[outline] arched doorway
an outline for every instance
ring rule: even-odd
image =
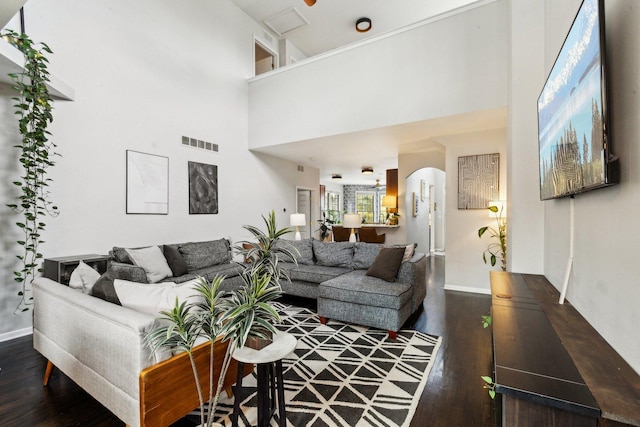
[[[444,255],[445,251],[445,172],[435,168],[422,168],[414,172],[405,179],[405,188],[406,224],[408,241],[413,241],[418,244],[419,251],[424,253]]]

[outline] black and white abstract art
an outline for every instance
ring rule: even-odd
[[[218,177],[217,166],[208,164],[193,162],[188,162],[189,186],[189,214],[218,214]]]
[[[491,201],[497,198],[499,194],[499,153],[476,155],[458,157],[458,209],[486,209]]]

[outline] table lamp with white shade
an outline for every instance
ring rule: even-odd
[[[361,216],[358,214],[344,214],[343,221],[343,227],[352,229],[349,238],[349,242],[355,242],[357,241],[355,233],[355,228],[361,228]]]
[[[297,240],[301,240],[301,235],[299,227],[301,226],[305,226],[306,224],[306,217],[304,213],[296,213],[290,215],[290,226],[295,226],[295,235],[294,239]]]

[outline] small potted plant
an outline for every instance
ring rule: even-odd
[[[489,255],[489,259],[491,266],[495,266],[498,258],[501,260],[501,267],[504,272],[507,268],[507,229],[506,220],[503,216],[504,209],[503,205],[500,206],[492,205],[487,208],[492,212],[495,217],[496,223],[496,227],[485,226],[480,228],[478,231],[478,237],[481,238],[487,231],[490,235],[490,238],[494,238],[498,240],[498,242],[492,241],[483,253],[482,257],[485,264],[487,263],[487,255]]]
[[[327,217],[326,212],[322,212],[322,219],[321,219],[317,221],[321,224],[318,230],[316,230],[320,232],[320,237],[322,241],[326,240],[330,234],[331,230],[331,225],[332,225],[336,222],[331,219]]]
[[[386,223],[387,221],[388,225],[398,225],[398,220],[400,215],[396,212],[391,212],[387,214]]]

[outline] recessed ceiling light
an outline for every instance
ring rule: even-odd
[[[372,23],[371,19],[366,17],[362,17],[357,20],[355,24],[356,31],[363,33],[367,32],[371,29],[372,25]]]
[[[374,171],[372,167],[363,167],[361,171],[361,173],[366,175],[371,174],[373,174]]]

